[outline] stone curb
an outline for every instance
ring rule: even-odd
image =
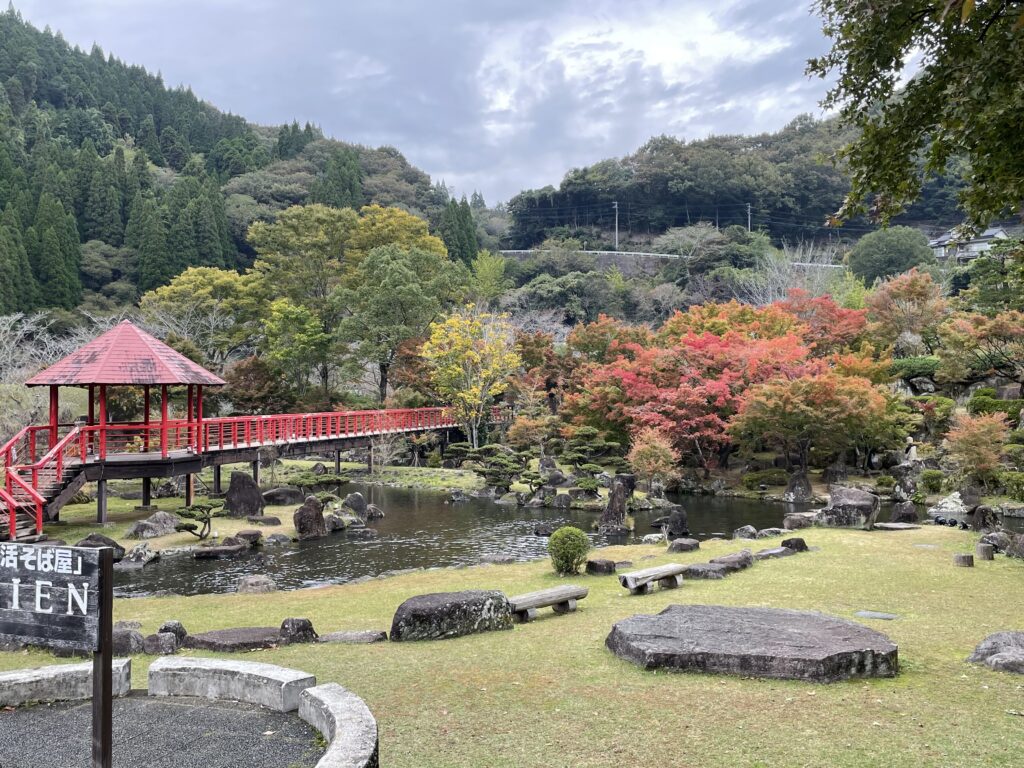
[[[291,712],[298,709],[300,692],[316,685],[315,677],[304,672],[269,664],[205,658],[164,656],[157,659],[150,665],[148,682],[149,696],[189,696],[212,699],[228,699],[260,705],[279,712]]]
[[[86,663],[50,666],[29,670],[18,670],[0,674],[0,706],[18,706],[26,703],[79,700],[88,700],[92,698],[92,661]],[[128,695],[131,685],[131,659],[113,659],[113,696],[118,697]]]
[[[299,717],[317,729],[330,742],[326,753],[317,764],[316,768],[379,768],[379,746],[377,722],[363,700],[340,685],[332,682],[303,690],[300,696]]]

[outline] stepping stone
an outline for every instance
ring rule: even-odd
[[[637,615],[615,623],[605,645],[615,654],[644,668],[827,682],[853,678],[894,677],[898,670],[898,648],[882,633],[851,621],[816,613],[780,609],[693,605],[671,605],[656,615]]]
[[[894,614],[869,610],[861,610],[854,613],[854,615],[860,618],[863,618],[889,621],[899,619],[898,615]]]
[[[919,529],[922,526],[914,524],[895,522],[885,522],[881,523],[875,523],[872,530],[891,531],[898,531]]]
[[[683,573],[684,580],[690,579],[719,580],[725,578],[731,571],[727,565],[715,563],[698,563],[688,565],[686,569]]]
[[[780,547],[770,548],[758,551],[754,555],[755,560],[773,559],[776,558],[791,556],[797,554],[796,550],[781,546]]]
[[[386,641],[388,636],[386,631],[370,630],[352,630],[348,631],[338,631],[319,636],[319,643],[348,644],[369,644]]]
[[[939,549],[938,545],[928,544],[914,544],[913,546],[916,548],[932,550]]]
[[[183,642],[184,647],[196,649],[225,652],[247,651],[275,647],[281,644],[280,628],[276,627],[245,627],[218,630],[202,633],[187,635]]]
[[[730,573],[748,568],[752,566],[754,562],[754,558],[750,549],[744,549],[737,552],[711,559],[709,563],[725,565]]]

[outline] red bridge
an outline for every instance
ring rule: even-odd
[[[226,382],[125,320],[117,326],[29,380],[27,386],[48,386],[50,393],[49,424],[24,428],[0,449],[5,478],[0,491],[0,539],[31,540],[42,535],[44,521],[57,519],[60,509],[89,481],[97,481],[98,521],[106,520],[106,479],[143,479],[143,506],[151,505],[151,479],[185,475],[185,504],[192,504],[195,474],[206,467],[214,467],[214,493],[221,492],[220,466],[249,461],[258,479],[261,452],[273,447],[275,458],[334,452],[336,472],[340,469],[340,450],[383,435],[459,428],[445,408],[427,408],[203,418],[204,387],[221,386]],[[108,416],[108,387],[143,388],[142,422],[111,422]],[[88,391],[88,416],[74,424],[59,424],[59,390],[63,386],[85,387]],[[184,387],[184,418],[171,418],[172,386],[180,399]],[[159,387],[160,421],[151,420],[151,389]],[[503,411],[494,408],[491,418],[500,419]]]

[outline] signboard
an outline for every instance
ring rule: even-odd
[[[100,649],[101,553],[96,549],[0,543],[0,635],[29,644],[95,653]]]
[[[112,630],[113,550],[35,545],[0,542],[0,637],[31,644],[93,653],[92,736],[92,768],[112,768]]]

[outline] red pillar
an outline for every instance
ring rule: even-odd
[[[148,452],[150,447],[150,433],[149,429],[150,421],[150,409],[151,405],[150,388],[148,384],[144,386],[144,410],[143,419],[144,427],[143,448],[145,452]]]
[[[203,389],[202,385],[196,385],[196,436],[197,452],[201,452],[205,451],[203,429],[202,423],[203,421]]]
[[[186,420],[186,433],[189,445],[194,447],[193,413],[194,409],[194,400],[193,387],[190,383],[187,387]]]
[[[160,431],[161,439],[161,454],[163,458],[167,458],[168,454],[168,390],[167,385],[161,385],[161,427]]]
[[[95,426],[95,386],[90,384],[88,387],[88,407],[87,426]],[[87,449],[93,449],[93,441],[94,437],[91,431],[88,434]],[[83,453],[82,460],[85,461],[85,453]]]
[[[107,421],[106,398],[107,390],[106,385],[102,384],[99,387],[99,438],[100,442],[99,449],[100,459],[105,461],[106,455],[106,427]]]
[[[55,384],[50,386],[49,409],[49,424],[50,428],[49,443],[48,449],[56,445],[58,438],[58,388]]]

